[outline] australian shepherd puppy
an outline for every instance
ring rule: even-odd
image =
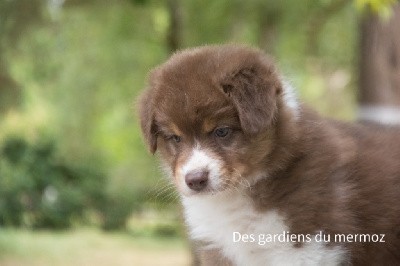
[[[139,108],[142,131],[151,153],[159,152],[161,162],[180,193],[186,220],[191,238],[201,243],[203,265],[400,265],[400,132],[399,128],[357,123],[346,123],[321,117],[298,101],[291,87],[276,69],[270,58],[257,49],[232,45],[202,47],[181,51],[151,72],[148,86],[139,101]]]

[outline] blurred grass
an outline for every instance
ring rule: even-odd
[[[41,266],[54,265],[65,266],[73,265],[77,266],[128,265],[161,265],[172,265],[176,266],[183,265],[189,265],[190,259],[189,253],[185,243],[179,238],[146,237],[132,236],[123,232],[108,233],[95,229],[82,228],[75,230],[62,232],[46,231],[32,231],[9,229],[0,229],[0,265],[5,266]]]

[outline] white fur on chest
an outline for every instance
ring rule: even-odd
[[[345,254],[344,250],[337,247],[328,247],[321,243],[317,243],[313,241],[309,243],[304,243],[302,247],[294,247],[292,243],[275,241],[262,245],[257,242],[259,234],[281,234],[285,231],[290,231],[286,225],[283,217],[275,211],[259,212],[253,208],[250,198],[239,193],[230,191],[208,196],[185,197],[181,198],[185,209],[185,217],[190,229],[190,234],[193,239],[205,241],[210,243],[209,248],[217,248],[221,249],[225,256],[238,265],[327,265],[339,265],[345,258]],[[239,232],[241,235],[246,234],[253,234],[255,241],[239,241],[235,242],[233,238],[233,232]]]

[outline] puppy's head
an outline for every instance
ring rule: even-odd
[[[227,46],[209,46],[183,51],[172,56],[167,62],[153,70],[150,76],[149,85],[140,100],[139,108],[142,132],[151,152],[159,151],[162,162],[182,194],[187,195],[214,193],[228,189],[234,189],[252,183],[259,173],[264,171],[265,161],[274,146],[275,125],[282,94],[282,85],[271,60],[258,50],[239,46],[225,45]]]

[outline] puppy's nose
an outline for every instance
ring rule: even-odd
[[[208,178],[209,174],[208,171],[200,170],[201,171],[197,171],[189,172],[189,173],[185,175],[185,181],[188,187],[193,190],[198,192],[202,190],[207,186],[208,182]]]

